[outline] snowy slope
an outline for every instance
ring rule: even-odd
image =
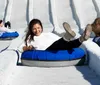
[[[71,1],[70,0],[64,0],[62,1],[62,0],[60,0],[58,1],[58,0],[51,0],[52,1],[52,5],[53,7],[52,7],[52,12],[55,12],[55,17],[57,20],[54,19],[54,22],[56,22],[56,23],[54,23],[55,27],[54,31],[56,31],[57,33],[62,33],[66,31],[63,29],[63,25],[62,24],[63,24],[63,22],[68,22],[71,25],[72,30],[74,30],[75,32],[79,32],[79,27],[77,26],[76,22],[75,22],[74,15],[73,16],[72,7],[71,7]],[[58,25],[58,27],[56,25]],[[57,21],[57,22],[56,21]]]
[[[72,0],[73,6],[74,9],[76,13],[75,12],[76,16],[76,20],[78,24],[78,26],[81,27],[79,28],[84,30],[86,25],[89,24],[91,24],[97,16],[97,12],[96,12],[94,3],[92,2],[95,0],[90,0],[86,1],[82,0]]]
[[[0,0],[0,19],[4,19],[5,12],[6,6],[6,0]]]
[[[27,0],[21,1],[20,0],[9,0],[10,1],[10,4],[8,5],[8,10],[10,10],[10,14],[9,11],[8,11],[7,17],[9,17],[9,18],[6,19],[6,21],[8,21],[8,19],[9,19],[10,22],[11,22],[12,25],[12,29],[20,29],[20,28],[23,28],[23,29],[27,27],[27,23],[28,23],[28,14],[27,14],[27,10],[28,8],[27,8],[28,6],[27,6],[28,5],[28,1]],[[10,17],[9,17],[10,16]]]
[[[17,62],[17,59],[21,56],[19,55],[13,50],[17,50],[17,47],[21,44],[23,40],[23,36],[25,35],[25,32],[24,32],[27,27],[27,25],[31,19],[36,18],[40,19],[42,21],[44,29],[44,32],[53,32],[60,34],[62,34],[65,32],[62,25],[63,22],[68,22],[71,26],[72,30],[74,30],[78,36],[80,35],[85,28],[85,27],[88,23],[92,23],[95,18],[100,16],[100,0],[86,0],[88,1],[80,0],[0,0],[0,12],[1,10],[0,16],[3,20],[4,17],[6,22],[7,20],[11,21],[12,25],[12,29],[18,31],[20,35],[19,37],[9,42],[2,43],[2,44],[5,48],[7,44],[9,46],[7,50],[0,53],[0,84],[3,85],[50,85],[100,85],[99,79],[100,81],[100,79],[98,75],[100,75],[100,69],[97,67],[100,67],[100,49],[96,44],[92,42],[92,40],[87,41],[84,43],[83,44],[86,48],[88,55],[89,59],[90,57],[89,66],[83,66],[77,67],[73,66],[69,67],[51,68],[43,68],[35,67],[21,66],[20,63]],[[51,33],[50,37],[54,37]],[[6,14],[5,11],[5,7],[7,7],[6,10]],[[0,46],[1,49],[0,50],[2,49],[2,46]],[[97,49],[98,51],[94,50]],[[7,5],[5,4],[8,3]],[[10,72],[9,74],[7,73]],[[4,16],[5,13],[5,17]]]

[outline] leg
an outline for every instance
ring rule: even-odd
[[[87,25],[85,31],[84,32],[79,39],[74,40],[67,42],[69,41],[66,41],[62,38],[55,42],[49,47],[45,50],[69,50],[70,49],[79,47],[83,41],[85,41],[89,38],[92,31],[92,29],[91,25]]]
[[[90,37],[92,30],[92,26],[89,24],[88,24],[85,29],[85,30],[81,36],[80,39],[81,42],[85,41],[90,38]]]
[[[5,24],[5,28],[6,27],[8,26],[9,30],[11,28],[11,24],[8,20]]]
[[[63,37],[64,39],[68,41],[69,39],[69,41],[76,36],[76,33],[71,29],[70,25],[66,22],[65,23],[64,21],[63,26],[66,32]]]
[[[60,39],[55,42],[45,50],[70,50],[70,49],[79,47],[81,44],[82,43],[78,40],[80,39],[72,40],[74,41],[69,41],[69,42],[64,40],[62,37],[61,39]]]

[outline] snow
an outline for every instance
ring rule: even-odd
[[[61,33],[65,32],[63,28],[63,24],[62,26],[63,22],[68,22],[71,26],[72,30],[73,30],[78,33],[79,32],[79,28],[76,23],[73,17],[75,16],[72,14],[72,10],[70,9],[72,9],[70,5],[71,5],[71,1],[70,0],[66,1],[68,0],[63,0],[63,3],[62,0],[59,0],[59,2],[56,0],[55,1],[55,5],[54,3],[55,7],[56,8],[51,9],[54,10],[51,12],[56,12],[55,16],[57,17],[57,21],[56,25],[57,23],[59,28],[55,27],[54,31],[55,31],[60,34]],[[53,0],[52,4],[54,2]],[[55,21],[55,20],[54,19],[54,21]]]
[[[13,0],[10,0],[6,1],[7,6],[6,4],[6,11],[5,18],[5,22],[8,21],[10,21],[11,17],[12,8],[13,2]]]
[[[6,4],[5,0],[0,0],[0,19],[4,19],[5,11],[5,7],[6,9],[5,4]]]
[[[94,38],[91,38],[87,41],[82,44],[85,48],[87,52],[89,59],[89,65],[87,66],[82,66],[78,67],[73,66],[69,67],[46,68],[35,67],[21,66],[20,63],[20,59],[18,64],[17,60],[19,58],[20,58],[20,53],[18,54],[14,51],[18,49],[17,48],[22,42],[24,38],[23,38],[25,34],[25,30],[27,27],[27,25],[31,19],[35,18],[39,18],[42,22],[43,23],[44,31],[52,34],[49,36],[55,39],[51,32],[58,34],[62,36],[65,32],[62,25],[63,22],[67,22],[71,25],[72,31],[73,29],[76,33],[76,38],[78,38],[81,34],[85,28],[86,25],[92,23],[96,17],[100,17],[100,0],[86,0],[88,1],[80,0],[32,0],[0,0],[0,19],[4,19],[4,21],[10,21],[12,24],[12,29],[18,31],[20,35],[19,37],[13,40],[3,41],[0,40],[0,51],[8,47],[7,49],[0,53],[0,85],[34,85],[80,85],[80,81],[82,85],[100,85],[100,81],[99,83],[100,77],[100,51],[100,47],[91,40]]]
[[[77,16],[79,21],[79,24],[82,30],[83,29],[84,30],[86,25],[89,24],[91,24],[97,16],[97,15],[93,2],[92,1],[94,0],[83,1],[85,0],[73,0],[74,7],[76,11]]]

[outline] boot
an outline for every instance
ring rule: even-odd
[[[89,39],[92,32],[92,26],[89,24],[88,24],[85,29],[85,30],[79,39],[81,43],[82,42],[85,41]]]
[[[64,35],[64,37],[66,40],[70,40],[76,36],[76,34],[73,30],[72,32],[70,25],[68,23],[64,22],[63,25],[64,28],[66,32]]]

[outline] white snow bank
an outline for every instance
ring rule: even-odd
[[[7,0],[7,8],[6,12],[5,21],[10,21],[11,17],[12,8],[13,2],[13,0]]]
[[[74,13],[72,11],[71,4],[70,0],[66,0],[68,1],[64,0],[63,1],[61,0],[57,1],[59,0],[51,0],[52,2],[52,11],[54,18],[53,22],[54,20],[55,24],[54,22],[55,29],[53,30],[60,34],[66,31],[64,30],[63,26],[63,22],[68,22],[70,25],[72,29],[73,30],[78,33],[79,31],[79,29],[74,19],[74,17],[72,13]]]
[[[92,41],[92,39],[87,40],[89,41],[84,42],[84,44],[86,47],[87,52],[89,57],[89,67],[95,71],[99,76],[100,74],[100,67],[99,69],[100,65],[100,48],[97,44]]]
[[[0,19],[3,20],[4,18],[5,11],[6,5],[6,4],[5,0],[0,0]]]
[[[12,29],[23,29],[27,27],[28,15],[28,10],[27,12],[28,8],[28,5],[27,7],[28,1],[28,0],[21,1],[19,0],[13,0],[13,4],[12,8],[11,17],[10,22],[11,20],[11,25]]]
[[[9,51],[11,50],[7,51],[3,51],[1,54],[0,52],[0,85],[5,85],[4,82],[5,84],[8,79],[9,75],[11,75],[12,72],[14,68],[17,63],[17,61],[18,57],[16,52],[14,51]]]
[[[100,85],[99,79],[91,69],[86,66],[81,66],[77,67],[73,66],[69,67],[51,68],[45,68],[33,67],[21,66],[17,66],[13,73],[14,74],[9,76],[8,82],[6,82],[6,85],[80,85],[80,83],[81,81],[81,85]],[[78,82],[79,80],[80,82]]]
[[[84,30],[86,25],[89,24],[90,24],[94,21],[97,16],[97,14],[95,10],[94,4],[93,4],[92,0],[86,0],[88,1],[80,0],[73,0],[74,9],[76,12],[76,16],[77,14],[78,20],[76,20],[80,22],[78,22],[82,30],[83,29]]]
[[[29,23],[33,18],[33,0],[29,0],[29,8],[28,13],[29,11],[28,15],[29,13]]]
[[[100,17],[100,0],[93,0],[93,3],[95,7],[95,9],[97,13],[97,17]]]

